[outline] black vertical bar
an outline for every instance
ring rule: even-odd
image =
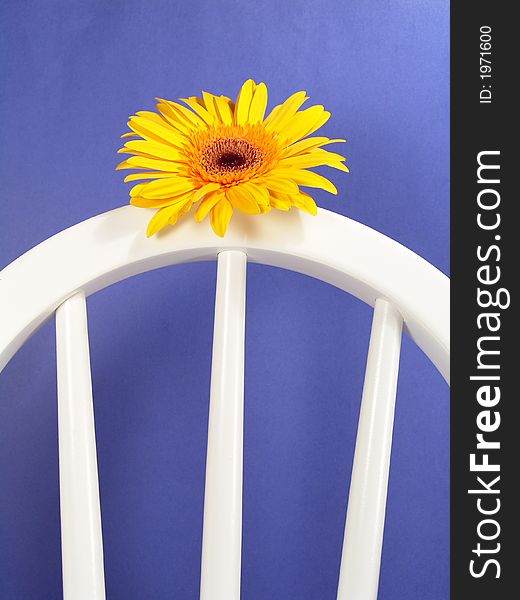
[[[520,576],[520,550],[516,540],[520,502],[520,423],[517,418],[520,390],[516,378],[520,378],[518,342],[520,332],[515,314],[517,302],[513,287],[520,274],[520,231],[517,225],[520,193],[512,187],[520,166],[514,165],[520,152],[509,143],[519,128],[518,110],[512,111],[518,79],[518,24],[512,13],[515,3],[476,1],[451,3],[451,196],[452,260],[452,358],[451,451],[451,598],[455,600],[497,600],[520,597],[517,580]]]

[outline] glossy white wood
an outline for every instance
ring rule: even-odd
[[[447,379],[449,374],[449,279],[433,266],[397,242],[357,222],[323,209],[314,217],[300,211],[274,211],[265,215],[253,216],[235,214],[225,239],[217,238],[207,221],[198,225],[192,218],[182,219],[175,227],[149,239],[145,238],[146,225],[153,211],[126,206],[89,219],[50,238],[28,252],[0,272],[0,370],[14,353],[63,301],[79,289],[84,289],[87,295],[127,277],[156,268],[177,263],[214,259],[221,250],[245,250],[250,261],[291,269],[317,278],[339,287],[372,305],[378,297],[386,297],[402,313],[407,331]]]
[[[84,292],[78,292],[64,302],[56,311],[56,339],[57,355],[59,452],[63,595],[64,600],[105,600],[105,592],[101,522],[96,449],[87,322],[86,302]]]
[[[200,600],[240,600],[242,511],[243,443],[245,304],[247,258],[245,252],[234,250],[219,252],[218,259],[209,417],[201,572]]]
[[[349,496],[337,598],[339,600],[377,600],[377,595],[383,538],[396,395],[403,320],[397,309],[388,300],[378,299],[375,305],[360,413]]]
[[[375,310],[355,454],[337,600],[376,600],[379,575],[401,331],[402,325],[448,381],[449,377],[449,279],[430,264],[388,237],[340,215],[320,209],[317,218],[298,211],[277,211],[256,217],[235,214],[225,239],[217,238],[207,222],[198,224],[189,218],[149,240],[143,235],[152,212],[127,206],[92,218],[57,234],[26,253],[0,272],[0,371],[28,337],[56,311],[58,366],[61,508],[62,520],[64,600],[104,600],[103,560],[85,297],[117,281],[153,269],[182,262],[219,259],[210,408],[201,583],[201,600],[240,600],[243,404],[243,357],[246,260],[289,269],[326,281],[374,306]]]

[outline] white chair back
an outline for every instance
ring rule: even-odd
[[[215,236],[208,225],[186,220],[149,240],[144,238],[148,212],[128,206],[95,217],[55,235],[17,259],[0,273],[0,370],[39,326],[56,314],[59,443],[63,589],[65,600],[105,600],[102,536],[87,324],[86,296],[130,276],[167,265],[213,259],[218,261],[206,474],[200,600],[240,600],[242,510],[245,296],[247,262],[256,262],[296,271],[330,283],[374,306],[374,312],[351,481],[337,596],[338,600],[376,600],[380,567],[402,328],[406,330],[448,381],[449,373],[449,280],[440,271],[406,248],[382,234],[342,216],[321,209],[316,218],[300,212],[274,212],[254,218],[237,215],[224,240]]]

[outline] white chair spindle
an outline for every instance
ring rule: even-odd
[[[375,305],[358,428],[348,505],[337,598],[339,600],[377,600],[389,471],[403,320],[396,308],[385,299],[378,299]]]
[[[59,451],[63,594],[64,600],[105,600],[102,536],[97,464],[87,321],[85,293],[78,292],[63,303],[56,311],[56,337],[57,355]]]
[[[244,387],[245,296],[247,259],[246,254],[239,250],[219,252],[218,259],[210,401],[205,490],[200,600],[240,600],[242,528],[243,431]]]

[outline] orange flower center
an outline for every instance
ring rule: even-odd
[[[276,139],[261,125],[235,126],[222,126],[203,131],[199,131],[194,134],[185,150],[191,175],[202,182],[217,182],[224,186],[237,184],[246,181],[263,174],[272,169],[276,161],[278,146]]]
[[[215,175],[222,174],[232,171],[241,171],[252,168],[260,164],[263,159],[263,152],[256,146],[245,139],[231,138],[217,138],[203,148],[201,161],[202,165],[207,172]]]

